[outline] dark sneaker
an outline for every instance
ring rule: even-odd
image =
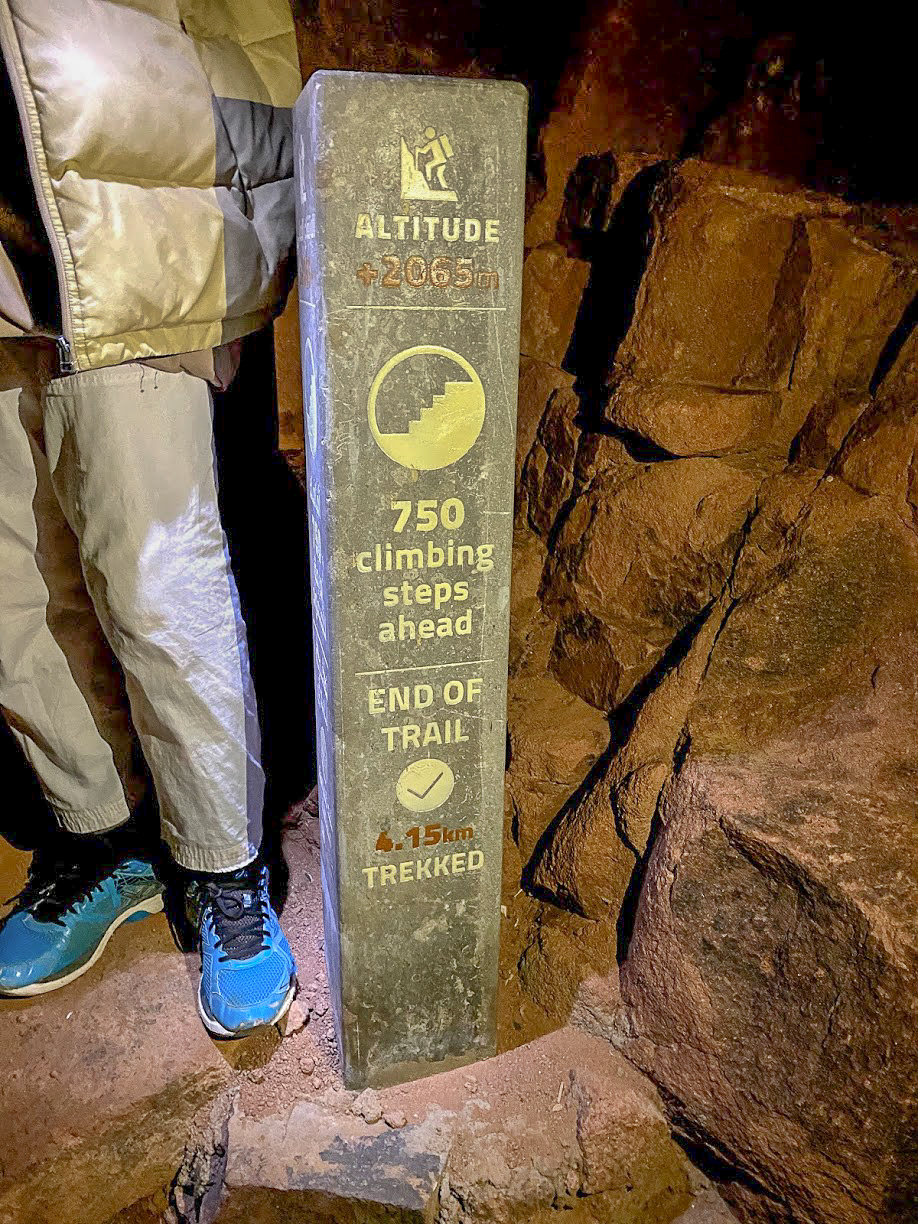
[[[201,976],[198,999],[200,1015],[207,1029],[217,1037],[237,1037],[259,1027],[274,1024],[284,1016],[296,991],[295,962],[269,897],[267,868],[254,865],[223,875],[196,876],[186,889],[186,913],[189,921],[200,934]]]
[[[149,861],[131,856],[115,866],[88,867],[86,863],[43,863],[36,857],[26,885],[12,910],[0,927],[0,996],[34,996],[61,988],[87,971],[101,956],[114,931],[123,923],[139,920],[163,909],[163,889]]]

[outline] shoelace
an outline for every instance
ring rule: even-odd
[[[88,899],[99,886],[104,871],[87,871],[86,867],[79,864],[66,864],[44,865],[39,870],[30,870],[26,883],[18,895],[8,899],[14,902],[16,910],[29,909],[36,920],[64,925],[63,918],[81,900]]]
[[[222,951],[221,962],[251,959],[267,947],[267,902],[262,885],[206,883],[202,888],[210,907],[210,919],[216,940]]]

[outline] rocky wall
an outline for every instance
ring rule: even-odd
[[[739,169],[605,153],[601,173],[612,186],[599,209],[581,160],[568,183],[557,229],[527,256],[520,411],[519,487],[510,707],[509,828],[523,893],[510,896],[506,979],[520,1029],[530,1003],[553,1022],[574,1016],[618,1045],[657,1082],[685,1144],[724,1179],[727,1196],[743,1219],[838,1223],[915,1219],[916,941],[916,608],[918,496],[912,475],[918,431],[917,243],[907,216],[863,209]],[[614,963],[621,963],[621,1000],[616,995]]]

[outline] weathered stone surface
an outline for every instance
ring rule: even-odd
[[[470,1079],[468,1071],[452,1072],[381,1094],[386,1110],[404,1113],[408,1124],[394,1131],[383,1122],[369,1124],[325,1106],[299,1104],[288,1115],[257,1120],[236,1114],[229,1124],[226,1192],[218,1224],[332,1224],[357,1224],[376,1220],[448,1224],[544,1224],[562,1218],[576,1224],[668,1224],[690,1204],[691,1190],[682,1155],[672,1142],[653,1090],[606,1042],[565,1029],[531,1045],[477,1065]]]
[[[538,1069],[541,1125],[534,1134],[519,1106],[487,1113],[476,1133],[464,1135],[451,1150],[441,1193],[440,1221],[444,1224],[463,1224],[481,1221],[490,1224],[546,1224],[560,1217],[580,1224],[589,1221],[630,1224],[674,1219],[687,1199],[688,1189],[680,1163],[654,1100],[646,1094],[646,1085],[623,1063],[614,1066],[600,1043],[579,1046],[579,1041],[570,1047],[576,1058],[555,1061],[556,1075],[546,1067]],[[537,1043],[544,1048],[553,1038]]]
[[[560,367],[569,346],[584,289],[589,275],[589,263],[568,257],[560,245],[550,244],[537,248],[528,255],[523,268],[523,307],[520,342],[522,354]]]
[[[551,905],[541,904],[532,917],[519,958],[517,968],[521,985],[526,994],[556,1026],[567,1023],[573,1013],[583,979],[603,977],[615,971],[615,941],[613,928],[608,924],[585,920],[576,915],[560,912]]]
[[[915,519],[918,508],[918,489],[916,485],[915,456],[918,445],[918,405],[914,391],[918,385],[918,330],[912,330],[892,368],[879,385],[875,401],[862,412],[831,467],[852,487],[869,495],[885,495],[903,512]]]
[[[615,360],[642,382],[697,383],[722,389],[777,390],[785,386],[802,333],[801,300],[808,272],[804,218],[838,210],[831,200],[780,190],[771,181],[733,170],[720,170],[697,163],[683,163],[659,194],[656,215],[657,236],[637,300],[633,325]]]
[[[546,670],[556,626],[543,611],[538,593],[546,553],[544,545],[532,531],[518,527],[514,537],[515,568],[511,596],[510,673],[516,681],[508,698],[509,754],[506,791],[511,805],[511,827],[513,839],[525,863],[543,832],[587,774],[610,741],[607,716],[566,689]]]
[[[666,3],[596,5],[585,29],[580,32],[560,84],[553,110],[541,133],[540,150],[544,159],[545,192],[535,204],[527,224],[526,241],[531,246],[554,239],[567,185],[581,159],[590,155],[634,151],[669,158],[677,156],[692,125],[711,95],[707,74],[701,66],[717,58],[730,34],[741,23],[735,11],[719,13],[717,21],[699,17],[695,26],[683,5]],[[693,26],[689,37],[687,21]]]
[[[665,675],[638,711],[634,725],[623,746],[612,755],[608,765],[579,803],[569,809],[554,828],[535,866],[532,879],[543,895],[553,896],[559,904],[590,918],[602,918],[621,909],[635,869],[645,850],[664,785],[670,777],[686,719],[708,663],[712,646],[724,620],[727,599],[723,595],[713,606],[683,659]]]
[[[722,391],[713,388],[671,383],[643,385],[632,379],[625,379],[615,390],[606,407],[606,418],[617,426],[640,434],[674,456],[720,455],[755,450],[767,441],[780,407],[779,395],[768,392]]]
[[[548,536],[575,488],[575,467],[582,432],[576,422],[581,407],[579,398],[573,390],[559,390],[548,402],[522,474],[521,505],[526,507],[529,524],[544,538]]]
[[[516,451],[516,483],[518,490],[524,464],[536,438],[536,434],[548,404],[557,396],[565,398],[572,394],[574,380],[573,376],[546,362],[522,355],[520,359],[520,375],[517,416]]]
[[[878,227],[871,228],[837,219],[812,219],[806,225],[806,240],[812,269],[803,298],[803,334],[790,388],[784,398],[782,437],[791,438],[800,431],[796,446],[797,459],[812,466],[826,466],[835,456],[856,419],[869,405],[876,388],[871,385],[888,341],[896,330],[918,288],[918,259],[913,249]]]
[[[517,824],[517,842],[525,859],[529,857],[549,821],[560,811],[565,801],[583,781],[609,742],[609,728],[606,716],[567,690],[549,674],[533,678],[522,693],[515,694],[508,707],[508,723],[510,738],[510,759],[507,778]]]
[[[159,917],[119,930],[99,965],[65,990],[30,1001],[4,1001],[0,1009],[0,1220],[14,1224],[96,1224],[168,1183],[179,1164],[191,1117],[228,1082],[230,1071],[199,1022],[195,1005],[195,969],[175,951],[165,919]]]
[[[915,622],[913,592],[918,581],[918,537],[888,500],[861,495],[838,480],[821,484],[802,504],[797,520],[788,530],[794,539],[790,547],[779,548],[761,569],[737,567],[737,590],[746,587],[758,597],[745,599],[733,610],[721,634],[701,692],[688,720],[687,731],[697,752],[731,754],[749,752],[830,707],[841,692],[869,688],[873,668],[882,665],[890,642]]]
[[[597,478],[573,506],[558,536],[543,604],[559,616],[560,625],[551,668],[565,686],[599,708],[608,709],[623,700],[660,659],[676,634],[718,597],[728,577],[759,482],[756,472],[730,467],[713,458],[700,458],[634,466],[626,478],[619,471]]]
[[[372,1124],[313,1103],[301,1102],[286,1116],[256,1120],[237,1114],[230,1121],[224,1204],[219,1215],[220,1224],[331,1221],[394,1220],[422,1224],[439,1180],[447,1147],[435,1120],[395,1132],[379,1119]]]
[[[700,760],[687,767],[667,798],[667,829],[652,857],[623,984],[636,1035],[627,1045],[629,1055],[666,1087],[673,1119],[692,1140],[739,1167],[755,1195],[739,1180],[728,1194],[750,1219],[810,1219],[826,1224],[856,1224],[909,1219],[905,1205],[915,1189],[910,1133],[914,1123],[916,947],[914,805],[880,779],[894,766],[884,745],[873,763],[864,759],[870,712],[852,715],[846,728],[829,719],[806,744],[809,760],[789,769],[790,752],[800,753],[801,737],[787,744],[785,757],[738,766]],[[887,732],[901,737],[902,724],[894,718]]]
[[[620,1043],[658,1080],[676,1124],[728,1179],[732,1201],[744,1220],[853,1224],[910,1219],[918,1208],[913,1168],[915,943],[914,676],[918,670],[915,449],[916,417],[915,251],[907,220],[874,223],[835,200],[793,191],[758,176],[689,164],[662,178],[655,205],[655,237],[628,331],[614,358],[604,412],[612,438],[554,432],[552,449],[535,433],[523,473],[527,519],[551,545],[540,588],[539,615],[558,621],[550,668],[565,686],[609,713],[616,749],[544,836],[522,877],[541,906],[530,918],[517,968],[525,990],[550,1016],[567,1016]],[[595,156],[568,182],[567,221],[557,231],[572,253],[586,254],[585,225],[606,225],[615,159]],[[616,922],[629,955],[622,982],[628,1009],[619,1008],[612,976],[592,959],[589,931]],[[546,490],[544,520],[532,518],[533,491]],[[584,405],[596,405],[577,365]]]
[[[650,856],[621,990],[632,1011],[628,1052],[666,1088],[672,1116],[689,1137],[742,1170],[728,1193],[745,1218],[843,1224],[906,1220],[914,1206],[913,1097],[918,971],[918,820],[911,774],[918,747],[914,676],[918,667],[918,618],[912,593],[918,576],[918,547],[913,530],[885,497],[864,497],[835,480],[805,498],[790,552],[774,553],[771,566],[749,569],[751,595],[733,610],[717,640],[699,697],[686,722],[689,755],[665,795],[662,835]]]
[[[533,532],[523,525],[515,530],[513,540],[513,560],[514,564],[510,600],[510,626],[509,671],[512,676],[542,672],[550,647],[552,624],[542,612],[539,591],[547,553],[544,542]]]

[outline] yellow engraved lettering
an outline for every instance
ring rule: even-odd
[[[485,242],[499,242],[499,220],[493,219],[485,220]]]
[[[385,215],[379,214],[376,219],[377,238],[385,240],[390,240],[392,236],[390,232],[385,227]]]
[[[482,851],[478,850],[469,851],[467,862],[467,871],[481,870],[484,860],[484,855]]]
[[[454,242],[458,240],[460,233],[460,217],[449,218],[445,216],[442,220],[442,236],[445,241],[450,242]]]
[[[356,223],[355,238],[373,238],[373,231],[371,221],[369,214],[359,214]]]
[[[421,746],[425,747],[432,743],[439,745],[443,742],[439,726],[435,721],[427,725],[423,737]]]
[[[465,867],[466,853],[457,853],[452,856],[452,874],[461,874],[465,872]]]
[[[367,884],[369,889],[374,888],[374,877],[381,869],[377,866],[370,866],[362,869],[367,879]]]
[[[385,694],[385,689],[381,688],[370,688],[368,691],[368,709],[371,714],[385,713],[385,706],[384,702]]]
[[[410,882],[414,877],[413,871],[414,863],[405,861],[399,864],[399,883]]]
[[[410,218],[406,216],[394,216],[393,221],[396,227],[396,231],[398,240],[405,240],[405,228]]]
[[[423,861],[418,860],[416,864],[417,872],[416,879],[427,879],[431,878],[431,865],[432,859],[429,858]]]
[[[420,726],[416,724],[406,724],[402,729],[402,745],[403,749],[420,746]]]
[[[387,750],[390,752],[394,751],[395,743],[395,738],[400,732],[400,727],[387,727],[382,728],[382,732],[387,738]]]
[[[380,882],[382,886],[397,883],[397,870],[395,865],[390,864],[382,866],[378,869],[380,873]]]

